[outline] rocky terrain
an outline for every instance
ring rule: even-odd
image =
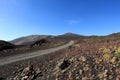
[[[35,80],[35,77],[38,80],[119,80],[120,78],[120,60],[119,56],[116,55],[118,51],[119,53],[119,47],[116,46],[116,48],[111,47],[112,43],[106,44],[106,46],[103,46],[103,43],[95,43],[97,44],[85,46],[87,45],[85,44],[80,44],[82,45],[78,47],[78,43],[73,46],[77,46],[77,47],[73,47],[69,48],[69,47],[65,49],[52,53],[48,55],[44,55],[33,59],[25,60],[24,62],[22,61],[18,63],[17,62],[10,65],[5,65],[3,69],[3,67],[0,68],[1,73],[0,75],[4,75],[2,76],[5,77],[7,76],[9,80],[10,79],[19,80],[23,78],[26,78],[28,80],[30,80],[31,76],[34,76],[34,80]],[[33,70],[30,69],[31,65],[33,69]],[[28,72],[25,72],[27,68]],[[8,71],[11,70],[10,72]],[[8,73],[5,73],[6,72]],[[3,73],[5,74],[2,74]],[[29,74],[31,75],[28,75]]]
[[[39,57],[34,58],[21,61],[13,63],[8,65],[0,66],[0,74],[1,80],[7,79],[10,80],[120,80],[120,38],[119,33],[115,33],[107,36],[92,36],[81,39],[77,39],[75,44],[64,49],[54,52],[50,54],[43,55]]]

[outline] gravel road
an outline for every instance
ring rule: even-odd
[[[75,43],[73,42],[75,41],[70,41],[70,42],[64,45],[57,47],[44,50],[40,50],[33,52],[31,52],[23,54],[19,54],[12,56],[8,56],[0,59],[0,66],[7,64],[13,63],[14,62],[23,60],[36,57],[42,55],[51,53],[59,50],[67,47]]]

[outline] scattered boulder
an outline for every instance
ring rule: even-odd
[[[60,66],[58,67],[62,70],[63,70],[69,66],[70,65],[70,61],[68,59],[64,59]]]

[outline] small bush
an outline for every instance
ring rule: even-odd
[[[118,52],[114,55],[119,58],[120,58],[120,52]]]

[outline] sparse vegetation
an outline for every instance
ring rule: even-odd
[[[118,52],[114,55],[119,58],[120,58],[120,52]]]

